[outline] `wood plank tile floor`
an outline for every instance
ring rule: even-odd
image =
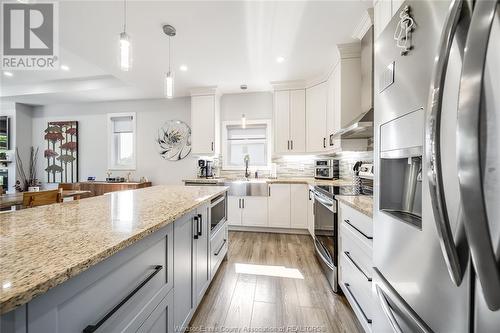
[[[190,324],[191,331],[226,332],[345,332],[351,333],[362,332],[361,327],[344,296],[333,293],[315,257],[313,243],[309,235],[296,235],[246,232],[229,232],[229,241],[228,260],[223,262],[218,272]]]

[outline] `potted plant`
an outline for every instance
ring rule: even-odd
[[[24,192],[29,190],[34,191],[38,191],[40,188],[40,183],[36,175],[37,173],[37,158],[39,149],[37,148],[31,147],[30,154],[30,163],[29,167],[28,178],[26,175],[21,158],[20,157],[18,149],[16,147],[16,168],[18,176],[16,182],[15,187],[16,191],[20,192]]]

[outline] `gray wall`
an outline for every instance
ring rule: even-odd
[[[136,171],[132,172],[132,178],[137,180],[144,176],[155,184],[181,184],[183,178],[193,178],[196,174],[197,166],[196,159],[190,155],[182,161],[173,162],[164,160],[159,156],[155,140],[158,128],[166,121],[176,119],[190,124],[190,98],[164,99],[141,100],[108,102],[52,105],[36,107],[33,116],[33,144],[44,148],[44,131],[49,121],[77,120],[79,128],[79,177],[82,182],[89,176],[94,176],[102,181],[106,176],[108,159],[107,128],[107,113],[130,112],[136,112],[137,120],[137,166]],[[42,170],[46,167],[42,152],[38,169],[43,181],[47,174]],[[113,175],[125,175],[126,172],[113,171]]]

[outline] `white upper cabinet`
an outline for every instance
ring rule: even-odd
[[[323,152],[327,146],[327,83],[324,82],[306,89],[306,133],[307,131],[306,146],[307,152]]]
[[[275,153],[301,153],[305,152],[306,131],[305,124],[306,115],[305,112],[305,89],[298,89],[296,90],[289,90],[275,91],[274,96],[274,125],[275,131],[274,135],[275,141]]]
[[[219,143],[220,133],[220,110],[218,97],[214,94],[208,95],[195,95],[191,97],[191,126],[192,136],[191,134],[192,152],[195,155],[208,155],[210,156],[218,154],[220,142]]]
[[[275,147],[275,153],[288,153],[290,146],[290,91],[286,90],[287,91],[278,91],[274,92],[274,125],[275,131],[274,135]]]
[[[302,153],[306,151],[306,102],[305,89],[300,89],[296,90],[290,90],[290,138],[291,142],[290,146],[290,150],[295,153]]]

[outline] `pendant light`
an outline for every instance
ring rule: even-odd
[[[168,71],[165,77],[164,82],[164,91],[165,97],[169,99],[173,98],[174,90],[174,74],[171,69],[171,57],[172,59],[171,52],[171,37],[175,36],[176,34],[176,29],[172,26],[167,24],[163,26],[163,32],[168,36],[169,40],[169,64]]]
[[[126,71],[130,70],[131,66],[131,47],[130,38],[126,31],[127,9],[127,5],[126,0],[124,0],[123,5],[124,19],[123,30],[120,34],[120,67],[122,71]]]

